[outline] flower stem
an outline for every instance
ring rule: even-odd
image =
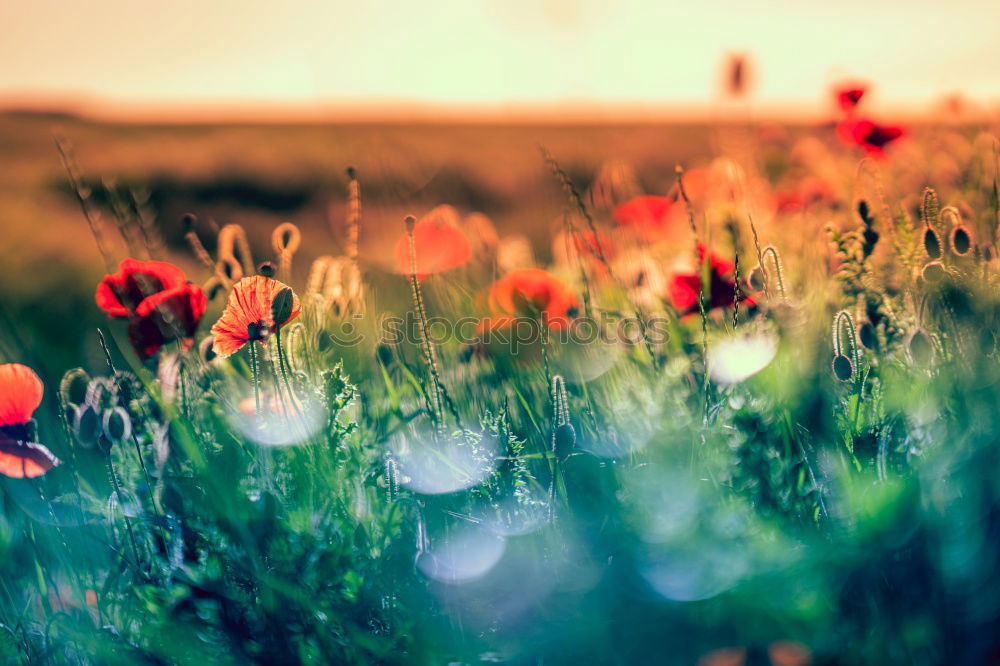
[[[252,378],[255,400],[256,415],[259,421],[262,416],[262,412],[260,396],[260,387],[258,367],[257,354],[252,340],[249,346],[250,350],[250,354]]]

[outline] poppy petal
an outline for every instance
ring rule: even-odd
[[[694,274],[678,274],[673,277],[670,283],[669,290],[669,295],[672,306],[684,315],[692,312],[698,310],[698,303],[700,287],[700,280],[698,276]]]
[[[838,104],[842,110],[846,112],[852,110],[856,107],[867,90],[866,87],[858,85],[859,86],[850,86],[839,89],[836,93]]]
[[[564,322],[574,317],[579,305],[576,295],[569,287],[546,271],[539,269],[519,269],[509,273],[491,286],[487,299],[489,307],[495,314],[534,317],[540,314],[547,323]]]
[[[183,269],[166,262],[126,259],[121,262],[117,273],[105,276],[97,287],[95,298],[98,307],[114,318],[124,318],[132,316],[143,300],[160,292],[177,288],[186,284],[187,279]]]
[[[0,369],[0,426],[19,425],[27,423],[42,401],[44,389],[42,381],[34,371],[26,366],[19,364],[1,364]]]
[[[28,442],[19,442],[4,436],[0,436],[0,473],[11,478],[35,478],[41,475],[61,463],[47,448],[40,444]]]
[[[632,199],[616,207],[612,214],[615,221],[621,226],[643,229],[659,230],[664,226],[674,202],[669,197],[651,196],[641,196]]]
[[[278,293],[290,288],[285,284],[276,280],[262,276],[251,276],[238,281],[230,293],[225,310],[220,318],[212,327],[213,347],[215,354],[223,358],[229,357],[249,341],[248,328],[252,325],[257,325],[272,332],[276,330],[273,319],[273,302]],[[284,326],[301,313],[301,302],[293,292],[291,314],[281,326]]]
[[[180,268],[167,262],[155,261],[141,261],[133,259],[124,259],[120,265],[120,272],[130,278],[139,279],[143,276],[154,279],[162,285],[162,289],[168,289],[183,285],[187,282],[186,273]]]
[[[125,279],[123,275],[108,275],[99,283],[96,291],[95,298],[98,307],[112,317],[117,318],[125,318],[131,316],[132,311],[122,303],[118,295],[125,289]]]
[[[429,275],[448,271],[468,263],[471,259],[471,247],[467,236],[457,225],[457,213],[449,206],[439,206],[418,221],[412,230],[417,277],[422,278]],[[401,236],[395,247],[394,258],[397,272],[408,275],[413,273],[413,262],[411,257],[409,231]]]
[[[135,345],[147,339],[157,347],[165,342],[176,339],[188,340],[192,338],[207,306],[207,299],[201,287],[190,283],[179,287],[163,291],[145,299],[136,310],[136,318],[130,328],[130,335],[136,334],[132,341],[137,350],[141,348]],[[152,353],[140,353],[148,357]]]

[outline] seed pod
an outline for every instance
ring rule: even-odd
[[[208,281],[204,287],[208,300],[212,301],[220,294],[224,287],[223,282],[214,277]]]
[[[863,256],[867,258],[872,254],[880,237],[879,233],[870,226],[866,226],[862,234],[863,244],[862,246]]]
[[[219,282],[226,286],[238,281],[244,276],[243,269],[234,257],[221,257],[216,265],[216,278],[218,278]]]
[[[316,347],[318,352],[324,353],[336,346],[334,338],[330,332],[325,330],[318,332],[316,340]]]
[[[936,260],[942,257],[941,243],[937,233],[932,227],[926,225],[923,236],[923,246],[928,257],[932,260]]]
[[[764,270],[760,265],[751,270],[747,278],[747,283],[750,289],[755,292],[763,291],[765,288],[767,277]]]
[[[137,398],[140,390],[138,386],[138,381],[132,373],[124,371],[116,371],[112,378],[111,398],[113,404],[127,407],[131,402]]]
[[[92,378],[87,387],[84,403],[97,406],[106,398],[111,396],[114,386],[109,378],[101,377]]]
[[[953,253],[957,256],[965,256],[969,254],[973,245],[971,233],[964,225],[959,225],[952,228],[950,240],[950,246]]]
[[[301,234],[297,226],[290,222],[285,222],[276,227],[272,234],[272,245],[279,258],[281,278],[290,281],[292,266],[292,257],[298,249],[301,243]]]
[[[294,297],[291,287],[286,287],[276,294],[272,303],[272,316],[275,326],[279,327],[285,324],[291,316],[294,304]]]
[[[875,326],[870,322],[866,321],[859,325],[858,336],[859,342],[867,349],[875,351],[878,347],[878,338]]]
[[[64,409],[68,412],[71,407],[75,407],[85,402],[89,384],[91,380],[90,376],[81,368],[76,368],[65,373],[59,387],[59,394],[63,404]]]
[[[382,365],[382,367],[387,368],[392,365],[393,358],[392,351],[392,347],[382,342],[375,348],[375,356]]]
[[[122,407],[115,407],[104,412],[102,423],[102,428],[104,436],[112,443],[120,443],[130,437],[132,430],[132,426],[130,418],[127,412]]]
[[[86,448],[90,448],[96,444],[102,432],[102,423],[96,408],[90,404],[86,404],[76,408],[73,418],[72,429],[79,443]]]
[[[873,226],[874,220],[871,216],[870,207],[865,199],[859,199],[857,205],[857,211],[862,222],[867,226]]]
[[[932,261],[925,265],[921,272],[922,279],[929,283],[937,283],[942,281],[948,274],[947,270],[940,261]]]
[[[206,363],[210,363],[217,358],[217,356],[213,349],[214,337],[208,334],[199,344],[199,353],[202,359]]]
[[[275,251],[280,254],[284,252],[293,253],[297,251],[301,242],[301,234],[297,226],[290,222],[286,222],[279,225],[274,230],[272,234],[272,245]]]
[[[833,358],[832,369],[834,375],[839,381],[846,382],[852,380],[854,373],[854,366],[850,359],[845,354],[839,354]]]
[[[461,350],[459,354],[459,361],[464,364],[470,363],[473,358],[475,354],[475,346],[472,344],[466,344]]]
[[[228,259],[236,263],[235,252],[239,251],[240,259],[238,265],[240,269],[240,277],[233,277],[234,281],[253,272],[254,266],[246,233],[242,226],[237,224],[227,224],[218,232],[218,254],[220,261]]]
[[[555,455],[561,460],[566,458],[574,451],[576,440],[576,435],[574,427],[570,423],[566,423],[558,426],[555,432],[554,443]]]
[[[919,329],[912,334],[908,343],[908,351],[911,359],[916,365],[923,366],[927,366],[933,361],[935,353],[933,340],[930,335]]]

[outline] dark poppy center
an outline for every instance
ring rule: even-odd
[[[165,285],[158,277],[147,273],[136,272],[127,275],[123,285],[112,285],[115,294],[123,306],[134,311],[139,304],[146,298],[163,290]]]
[[[0,425],[0,436],[21,442],[26,441],[32,441],[35,435],[33,426],[30,422],[23,424]]]
[[[257,321],[248,325],[247,333],[249,342],[257,341],[264,342],[270,332],[268,325],[262,320]]]

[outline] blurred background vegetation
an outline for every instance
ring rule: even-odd
[[[501,232],[526,234],[541,260],[549,259],[553,232],[560,228],[564,196],[539,155],[538,146],[545,145],[577,182],[586,187],[602,163],[613,158],[634,164],[649,192],[665,193],[674,181],[674,165],[704,163],[712,140],[708,125],[674,124],[569,125],[417,124],[272,124],[238,125],[106,123],[58,113],[0,112],[0,145],[5,146],[0,167],[0,218],[5,236],[0,253],[6,276],[0,282],[0,301],[14,324],[10,334],[31,337],[22,349],[55,377],[84,359],[95,360],[94,329],[105,319],[92,305],[94,287],[103,274],[101,256],[70,187],[55,144],[57,136],[70,140],[83,176],[99,195],[103,185],[130,189],[145,202],[170,251],[170,259],[201,275],[183,237],[182,215],[192,213],[219,226],[234,222],[244,225],[257,256],[270,256],[270,231],[280,222],[293,219],[307,239],[297,261],[296,278],[302,281],[313,257],[333,253],[343,245],[347,166],[357,168],[363,188],[365,224],[361,252],[367,270],[385,270],[406,214],[421,215],[442,202],[488,215]],[[110,215],[104,215],[110,249],[120,259],[127,255]],[[201,234],[210,245],[214,235],[206,225]]]

